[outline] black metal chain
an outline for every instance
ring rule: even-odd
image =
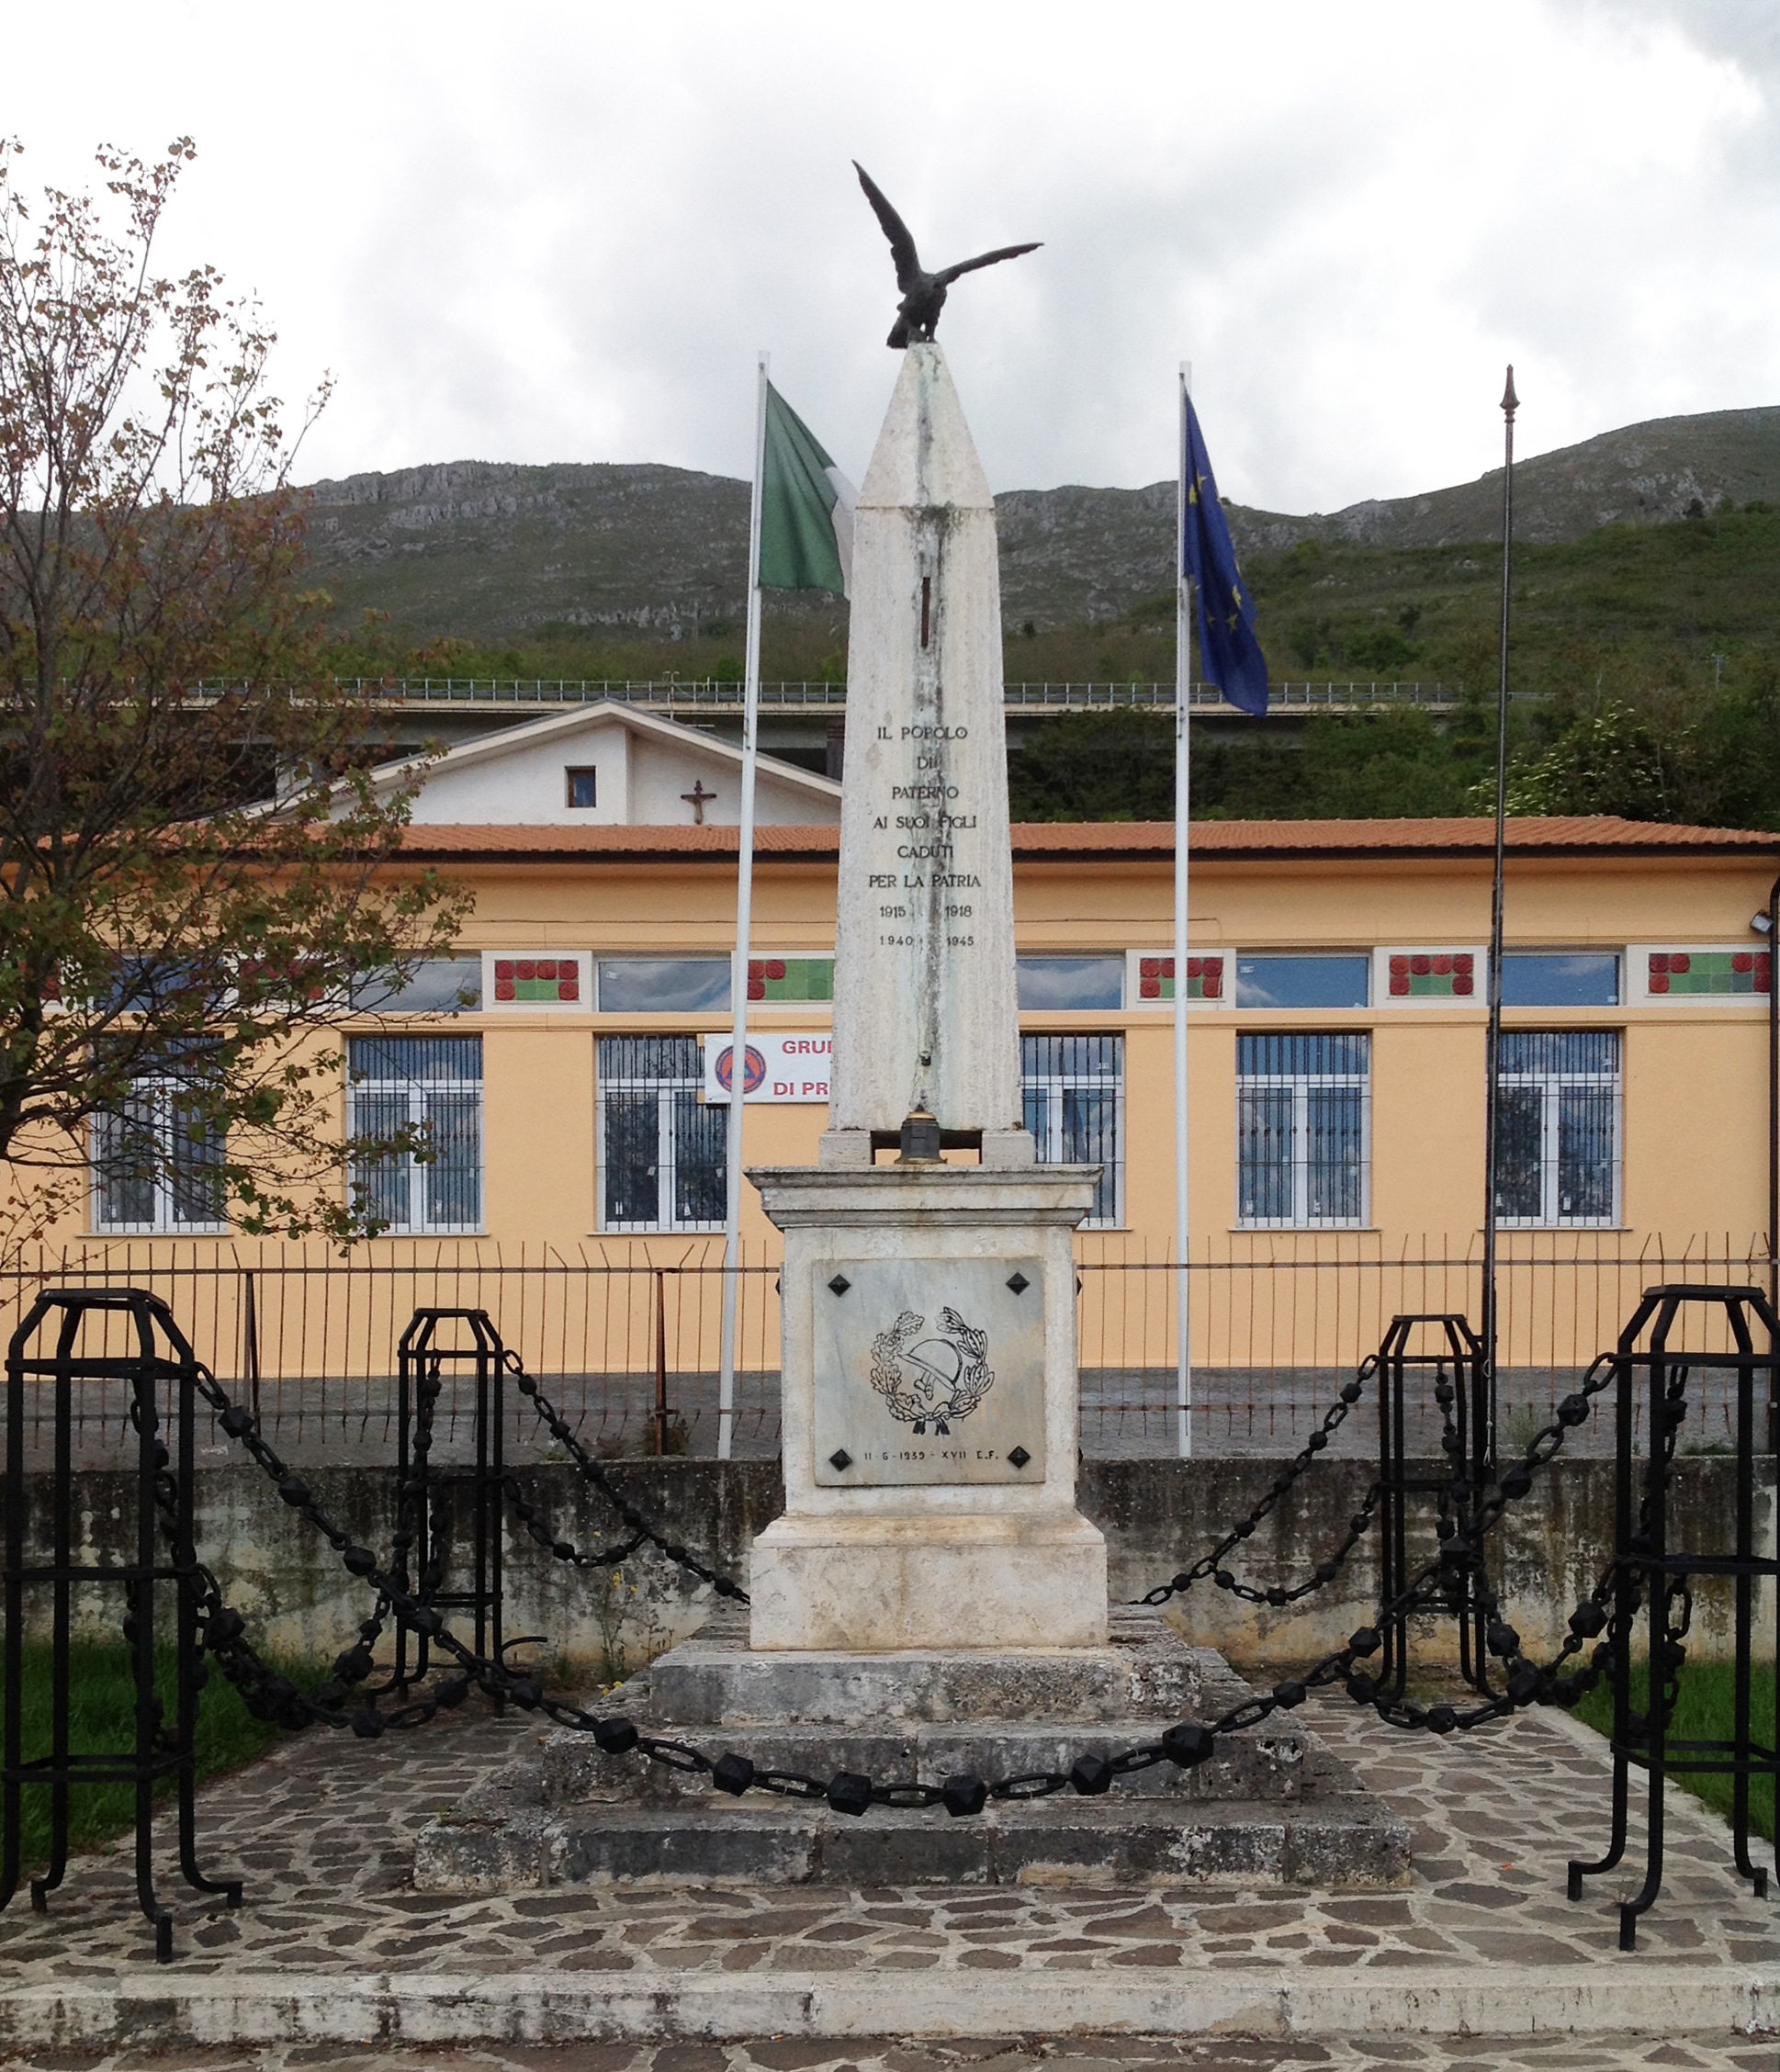
[[[1067,1770],[1027,1773],[991,1783],[966,1775],[935,1786],[840,1772],[826,1782],[794,1773],[762,1770],[732,1751],[713,1758],[688,1743],[645,1735],[624,1717],[599,1717],[545,1692],[535,1679],[476,1653],[450,1632],[437,1611],[408,1590],[405,1575],[381,1571],[370,1550],[354,1545],[262,1436],[250,1412],[234,1404],[208,1369],[194,1361],[194,1383],[230,1436],[239,1439],[276,1486],[280,1498],[330,1541],[349,1572],[374,1589],[380,1616],[393,1610],[453,1660],[457,1672],[410,1703],[384,1711],[368,1701],[346,1711],[347,1686],[368,1676],[377,1620],[361,1625],[359,1645],[336,1660],[333,1678],[308,1695],[273,1672],[245,1639],[245,1625],[181,1530],[165,1446],[155,1444],[155,1492],[182,1585],[194,1594],[202,1654],[212,1655],[257,1715],[293,1728],[320,1722],[366,1736],[420,1724],[461,1703],[472,1686],[591,1736],[606,1753],[637,1752],[667,1767],[708,1775],[716,1789],[738,1795],[753,1787],[859,1815],[874,1804],[975,1814],[990,1800],[1019,1800],[1068,1789],[1088,1796],[1105,1792],[1121,1776],[1166,1762],[1189,1769],[1208,1759],[1221,1736],[1245,1730],[1302,1704],[1312,1689],[1339,1685],[1391,1726],[1439,1734],[1475,1728],[1537,1702],[1571,1703],[1611,1664],[1650,1572],[1635,1561],[1610,1565],[1593,1593],[1571,1616],[1569,1633],[1554,1661],[1541,1667],[1526,1660],[1493,1594],[1481,1595],[1489,1648],[1509,1666],[1505,1689],[1486,1703],[1470,1708],[1384,1698],[1361,1663],[1381,1645],[1377,1627],[1363,1627],[1301,1679],[1289,1678],[1206,1724],[1183,1720],[1158,1739],[1109,1756],[1083,1754]],[[1481,1563],[1481,1542],[1510,1503],[1523,1496],[1617,1371],[1616,1357],[1599,1358],[1517,1463],[1482,1492],[1466,1524],[1443,1518],[1440,1554],[1380,1615],[1380,1622],[1440,1605],[1456,1572]],[[722,1582],[659,1537],[618,1495],[546,1399],[539,1413],[585,1473],[646,1538],[722,1589]],[[1684,1370],[1676,1370],[1665,1400],[1662,1458],[1648,1486],[1642,1535],[1648,1542],[1650,1493],[1673,1461],[1676,1427],[1684,1413]],[[1692,1605],[1682,1586],[1683,1618],[1667,1617],[1662,1706],[1672,1710],[1673,1674]],[[1591,1671],[1563,1676],[1562,1665],[1605,1630]],[[1322,1448],[1309,1445],[1282,1481],[1286,1488]],[[514,1355],[506,1357],[524,1393],[537,1396]],[[1324,1433],[1340,1421],[1332,1409]]]
[[[586,1450],[573,1428],[545,1395],[535,1379],[528,1374],[515,1351],[502,1347],[501,1362],[522,1395],[531,1401],[537,1415],[567,1454],[580,1474],[606,1498],[627,1527],[637,1536],[628,1550],[648,1542],[674,1563],[711,1585],[717,1595],[745,1604],[750,1602],[747,1593],[737,1583],[704,1565],[682,1545],[659,1536],[611,1480],[601,1464]]]
[[[873,1805],[943,1809],[956,1818],[980,1813],[986,1803],[1042,1796],[1067,1789],[1089,1796],[1108,1791],[1120,1777],[1161,1762],[1191,1769],[1210,1758],[1220,1737],[1242,1731],[1303,1703],[1312,1689],[1339,1685],[1391,1726],[1436,1733],[1470,1729],[1536,1702],[1574,1702],[1557,1670],[1610,1621],[1599,1600],[1613,1587],[1614,1569],[1571,1616],[1571,1630],[1555,1661],[1542,1668],[1524,1661],[1514,1631],[1493,1616],[1488,1644],[1507,1660],[1511,1673],[1501,1695],[1471,1708],[1380,1698],[1375,1680],[1358,1666],[1381,1645],[1378,1627],[1362,1627],[1303,1677],[1284,1680],[1207,1724],[1179,1721],[1158,1739],[1108,1756],[1083,1754],[1065,1771],[1031,1772],[992,1782],[963,1775],[934,1786],[902,1780],[884,1783],[844,1770],[826,1782],[796,1773],[760,1769],[732,1750],[713,1758],[689,1743],[647,1735],[623,1716],[601,1717],[545,1692],[536,1680],[475,1653],[448,1630],[437,1611],[417,1600],[333,1525],[208,1372],[198,1367],[198,1391],[278,1483],[280,1497],[330,1539],[350,1572],[361,1577],[457,1663],[459,1673],[415,1703],[386,1714],[366,1705],[345,1715],[337,1687],[301,1695],[288,1680],[274,1677],[244,1640],[240,1616],[223,1605],[214,1578],[197,1565],[194,1548],[180,1549],[199,1594],[205,1644],[252,1704],[290,1725],[317,1719],[368,1736],[421,1723],[461,1701],[473,1684],[566,1728],[590,1732],[603,1752],[636,1753],[681,1772],[708,1775],[716,1789],[738,1796],[751,1788],[803,1800],[822,1800],[838,1812],[861,1816]],[[1527,1458],[1482,1493],[1470,1534],[1454,1531],[1438,1556],[1380,1616],[1380,1622],[1417,1609],[1440,1593],[1453,1569],[1481,1559],[1480,1542],[1508,1504],[1529,1491],[1534,1471],[1556,1456],[1567,1429],[1584,1421],[1614,1371],[1613,1357],[1605,1355],[1527,1451]],[[547,1407],[544,1413],[554,1432],[561,1423]]]
[[[509,1471],[503,1478],[503,1486],[514,1514],[531,1538],[556,1560],[573,1566],[586,1568],[609,1568],[625,1560],[648,1540],[648,1532],[637,1528],[628,1539],[589,1550],[556,1535],[537,1506],[526,1494],[517,1477]]]
[[[1309,1579],[1294,1586],[1260,1586],[1245,1582],[1224,1565],[1226,1556],[1241,1542],[1249,1538],[1308,1468],[1320,1458],[1363,1394],[1378,1366],[1378,1355],[1369,1355],[1297,1455],[1280,1471],[1267,1492],[1244,1519],[1230,1529],[1217,1546],[1192,1565],[1134,1601],[1147,1606],[1160,1605],[1210,1577],[1219,1588],[1254,1604],[1280,1607],[1295,1603],[1333,1582],[1353,1549],[1371,1524],[1382,1497],[1382,1482],[1374,1481],[1358,1509],[1349,1519],[1346,1535],[1333,1554],[1315,1565]]]
[[[316,1722],[368,1736],[425,1724],[444,1706],[459,1705],[472,1684],[524,1706],[537,1703],[534,1680],[477,1654],[451,1635],[435,1611],[410,1591],[405,1557],[413,1541],[441,1385],[436,1374],[421,1378],[409,1474],[401,1484],[395,1546],[388,1573],[378,1571],[370,1550],[355,1546],[265,1438],[250,1411],[233,1402],[207,1366],[195,1362],[195,1384],[227,1435],[240,1442],[276,1486],[281,1500],[297,1511],[340,1553],[348,1571],[371,1584],[377,1593],[374,1615],[360,1624],[357,1642],[336,1658],[329,1680],[307,1695],[271,1668],[245,1639],[245,1619],[225,1604],[215,1577],[197,1560],[195,1548],[182,1550],[197,1597],[202,1642],[257,1715],[295,1729]],[[527,1376],[516,1355],[503,1350],[503,1363],[584,1474],[617,1509],[634,1536],[618,1552],[590,1554],[544,1533],[539,1515],[509,1477],[506,1484],[529,1530],[560,1558],[592,1563],[619,1558],[647,1541],[725,1594],[746,1601],[744,1593],[650,1527],[582,1448],[571,1429]],[[369,1696],[350,1711],[343,1708],[348,1691],[373,1673],[372,1650],[392,1608],[456,1660],[462,1674],[394,1708],[379,1709]],[[172,1534],[174,1485],[165,1473],[165,1448],[157,1445],[157,1497]],[[422,1578],[422,1591],[436,1586],[437,1578]]]

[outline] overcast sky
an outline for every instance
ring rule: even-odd
[[[896,302],[888,252],[851,176],[857,156],[906,215],[929,265],[1034,237],[1044,250],[959,284],[940,330],[995,488],[1143,483],[1172,474],[1173,371],[1186,356],[1223,492],[1274,510],[1322,510],[1476,477],[1499,453],[1502,365],[1515,362],[1527,454],[1646,418],[1780,401],[1780,7],[1772,0],[1031,0],[890,6],[868,0],[425,2],[75,0],[72,6],[6,9],[4,122],[26,146],[22,185],[84,183],[101,138],[148,155],[182,130],[198,141],[166,241],[169,262],[206,258],[261,294],[278,328],[285,393],[332,369],[338,393],[306,449],[302,479],[448,459],[656,461],[742,475],[749,464],[754,351],[768,347],[781,389],[857,480],[896,372],[883,342]]]

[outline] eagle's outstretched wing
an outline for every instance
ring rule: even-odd
[[[947,267],[935,275],[934,279],[941,285],[948,285],[963,274],[1040,249],[1042,241],[998,249]]]
[[[898,288],[907,294],[921,277],[921,268],[913,238],[900,217],[864,169],[855,161],[855,169],[863,190],[890,243],[896,272]]]

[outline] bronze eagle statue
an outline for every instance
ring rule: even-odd
[[[932,273],[922,270],[913,238],[899,215],[857,161],[853,163],[863,190],[889,242],[896,266],[897,286],[902,294],[896,321],[886,342],[891,349],[902,349],[914,341],[931,341],[951,285],[959,276],[1040,249],[1039,242],[1022,243],[997,249]]]

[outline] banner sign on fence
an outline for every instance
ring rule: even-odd
[[[746,1048],[745,1098],[749,1102],[825,1103],[828,1102],[831,1038],[828,1033],[750,1032]],[[701,1038],[704,1069],[704,1097],[707,1105],[728,1105],[733,1080],[733,1048],[729,1036],[721,1034]]]

